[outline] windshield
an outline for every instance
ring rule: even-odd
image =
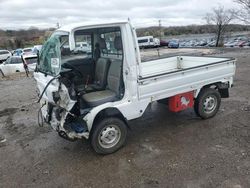
[[[26,64],[30,64],[37,63],[37,57],[31,57],[29,58],[25,58],[25,60]]]
[[[38,71],[54,76],[58,75],[60,73],[61,65],[61,49],[63,52],[66,48],[67,49],[69,50],[68,41],[69,37],[67,32],[63,33],[59,32],[61,33],[54,33],[45,44],[44,44],[40,53],[39,60],[39,64],[37,65]]]
[[[32,49],[25,49],[22,51],[27,52],[32,52]]]
[[[10,54],[9,53],[8,51],[0,51],[0,55]]]
[[[23,63],[21,58],[19,57],[12,57],[14,56],[10,57],[5,61],[5,64],[19,64]]]

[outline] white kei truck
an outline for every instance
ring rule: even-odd
[[[129,21],[112,23],[64,26],[55,31],[44,45],[39,54],[38,63],[34,74],[41,107],[38,114],[39,124],[46,122],[62,137],[71,141],[84,138],[89,139],[92,147],[99,154],[109,154],[115,152],[125,144],[129,121],[141,117],[150,103],[157,101],[164,101],[171,111],[177,112],[192,107],[197,115],[203,119],[211,118],[217,113],[221,103],[221,98],[229,98],[229,90],[232,86],[236,68],[236,59],[230,58],[183,56],[167,57],[158,57],[149,61],[145,61],[141,58],[135,29]],[[74,50],[79,42],[88,43],[91,49],[88,53],[78,53]]]

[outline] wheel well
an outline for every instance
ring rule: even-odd
[[[128,128],[128,122],[127,120],[120,111],[116,108],[108,108],[101,110],[95,117],[94,122],[93,120],[93,124],[92,128],[95,124],[96,125],[97,122],[105,118],[111,117],[115,117],[118,118],[124,122],[127,126]]]
[[[209,88],[218,89],[218,85],[221,83],[219,82],[215,83],[209,84],[205,86],[200,90],[207,88]]]
[[[217,82],[215,83],[209,84],[203,87],[201,90],[202,91],[203,89],[210,88],[218,90],[222,98],[228,98],[229,96],[229,90],[228,92],[229,86],[230,88],[228,81],[227,83]]]

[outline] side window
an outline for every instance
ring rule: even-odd
[[[10,64],[16,64],[16,58],[11,58],[9,65]]]
[[[139,38],[138,43],[147,43],[148,41],[148,39],[140,39]]]
[[[21,64],[22,62],[21,58],[13,57],[15,58],[11,58],[11,60],[10,64]]]
[[[11,60],[11,57],[9,57],[5,62],[5,64],[10,64]]]
[[[119,58],[122,58],[123,52],[122,41],[120,28],[111,28],[115,31],[108,31],[112,29],[107,29],[107,31],[108,32],[102,32],[104,33],[100,34],[100,40],[105,42],[106,44],[106,49],[102,49],[102,56],[114,56],[114,55]]]
[[[79,54],[91,55],[92,53],[92,38],[91,34],[85,34],[80,32],[76,32],[75,35],[75,46],[74,53]]]
[[[8,51],[0,51],[0,55],[5,55],[9,54]]]
[[[69,37],[67,36],[62,36],[58,39],[60,40],[61,47],[60,45],[61,50],[61,54],[62,58],[64,56],[69,56],[71,54],[70,50],[69,41]]]
[[[153,38],[150,38],[150,42],[153,42]]]

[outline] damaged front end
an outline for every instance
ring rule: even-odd
[[[61,71],[61,51],[64,45],[68,45],[68,33],[56,33],[46,42],[42,50],[39,55],[39,61],[37,65],[36,71],[34,73],[34,77],[37,83],[38,93],[40,97],[39,102],[41,106],[39,115],[41,119],[50,125],[53,129],[57,131],[60,136],[68,140],[73,141],[77,139],[84,138],[88,139],[89,135],[89,131],[86,123],[83,119],[88,112],[89,111],[80,112],[79,103],[70,77],[66,78],[64,74],[70,72],[70,70]]]
[[[53,101],[45,99],[48,97],[42,97],[40,102],[41,108],[41,115],[45,122],[50,125],[53,129],[57,131],[60,136],[68,140],[73,141],[77,139],[84,138],[88,139],[89,135],[89,131],[86,123],[83,119],[87,112],[86,110],[84,114],[82,114],[79,112],[77,100],[71,99],[75,97],[71,95],[73,94],[69,94],[69,90],[64,84],[60,82],[60,79],[53,81],[58,82],[59,86],[57,91],[53,91],[52,94]]]

